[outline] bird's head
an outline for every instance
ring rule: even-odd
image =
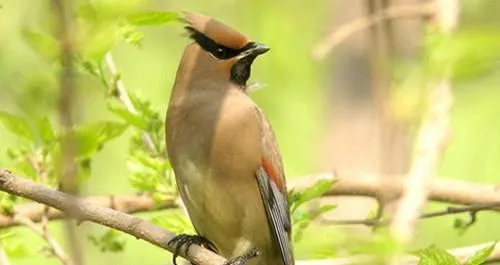
[[[190,38],[195,42],[189,47],[187,48],[186,53],[199,53],[197,63],[217,78],[222,78],[228,80],[238,86],[245,87],[246,83],[250,76],[252,63],[256,57],[267,52],[270,48],[263,44],[252,41],[234,29],[212,18],[196,13],[185,13],[183,20],[186,24],[185,26]]]

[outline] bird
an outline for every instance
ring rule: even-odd
[[[268,265],[294,265],[293,250],[291,239],[292,228],[283,162],[271,124],[262,111],[248,95],[247,82],[251,74],[251,67],[255,59],[270,50],[267,45],[253,41],[233,28],[208,16],[196,13],[186,12],[181,20],[191,42],[185,48],[180,61],[171,93],[166,118],[166,134],[167,154],[175,176],[178,190],[197,235],[180,234],[168,243],[177,245],[173,260],[174,264],[181,245],[187,248],[192,244],[199,244],[217,253],[227,259],[229,264]]]

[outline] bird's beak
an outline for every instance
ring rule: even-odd
[[[267,45],[259,43],[253,43],[253,45],[248,49],[244,51],[241,55],[241,57],[242,57],[251,56],[249,55],[257,56],[265,53],[271,49],[267,46]]]
[[[249,50],[255,55],[260,55],[265,53],[271,49],[267,46],[267,45],[259,43],[255,43],[254,46]]]

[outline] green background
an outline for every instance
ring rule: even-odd
[[[260,1],[235,1],[231,0],[211,1],[127,1],[109,0],[104,2],[112,9],[165,10],[190,10],[210,15],[233,26],[252,38],[271,46],[271,51],[257,60],[252,70],[252,78],[265,86],[251,95],[268,116],[276,132],[286,165],[286,172],[290,178],[317,172],[322,137],[328,124],[327,83],[332,64],[329,60],[317,61],[311,58],[312,47],[322,39],[329,29],[331,2],[318,0]],[[26,29],[42,31],[52,24],[48,5],[42,1],[2,0],[0,12],[0,110],[30,117],[36,113],[49,116],[55,120],[58,93],[55,81],[49,77],[51,68],[24,40],[22,32]],[[494,184],[500,180],[500,77],[497,71],[488,71],[454,82],[455,101],[452,113],[453,127],[453,141],[445,153],[440,171],[440,176]],[[175,23],[160,27],[140,28],[144,35],[143,46],[139,48],[122,42],[112,51],[127,89],[138,93],[152,102],[154,108],[164,113],[174,79],[177,65],[184,47],[188,43],[179,24]],[[492,213],[480,213],[478,222],[462,236],[452,228],[454,217],[445,217],[423,221],[417,236],[416,246],[425,246],[434,243],[442,247],[458,247],[500,238],[500,229],[496,229],[500,216]],[[129,135],[126,134],[110,143],[93,158],[93,173],[82,189],[88,194],[134,193],[127,180],[128,172],[125,166]],[[126,250],[120,253],[101,253],[89,243],[85,248],[87,264],[164,264],[170,261],[170,254],[135,238],[127,237]],[[338,229],[312,227],[301,242],[295,245],[298,259],[327,256],[334,252],[337,245],[349,240],[349,236]],[[84,78],[80,82],[78,116],[80,122],[117,119],[107,112],[103,90],[96,79]],[[470,1],[464,1],[464,27],[472,27],[480,33],[483,27],[498,29],[499,21],[495,12],[500,6],[496,1]],[[12,264],[59,264],[57,260],[46,257],[38,251],[42,241],[27,230],[15,229],[21,236],[25,252],[17,251],[11,258]],[[18,145],[17,138],[0,129],[0,167],[7,167],[6,149]],[[61,239],[59,221],[50,224],[54,234]],[[469,68],[482,67],[476,62],[459,61]],[[83,224],[90,232],[101,231],[99,227],[89,224]],[[442,209],[443,205],[431,204],[428,209]],[[471,54],[481,54],[486,52],[478,49]],[[486,64],[498,66],[498,60]]]

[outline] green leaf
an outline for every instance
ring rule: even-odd
[[[148,121],[142,116],[137,115],[133,114],[127,109],[124,107],[120,105],[116,105],[108,104],[108,109],[113,113],[121,118],[128,123],[138,128],[143,130],[147,130],[148,126]]]
[[[292,213],[299,207],[303,204],[312,200],[320,197],[324,194],[330,190],[335,181],[322,179],[317,181],[313,186],[307,188],[301,192],[293,192],[289,196],[289,200],[291,205],[291,209]]]
[[[142,98],[136,95],[131,93],[129,96],[131,101],[133,105],[137,110],[140,116],[144,116],[144,119],[148,121],[148,126],[146,130],[149,132],[152,132],[156,134],[163,133],[164,129],[164,122],[160,115],[158,111],[152,108],[150,101],[142,99]]]
[[[18,198],[18,197],[15,196],[7,193],[0,193],[0,207],[1,213],[5,215],[9,215],[9,216],[14,214],[14,205],[15,205]]]
[[[37,173],[33,167],[33,165],[25,157],[16,160],[11,163],[11,169],[22,174],[27,177],[32,178],[33,180],[37,178]]]
[[[445,35],[438,33],[428,32],[426,40],[427,49],[426,60],[426,64],[432,75],[442,75],[447,74],[445,71],[451,70],[451,77],[456,80],[465,81],[490,73],[497,70],[500,63],[500,53],[498,50],[498,44],[500,41],[500,35],[496,29],[492,29],[484,28],[478,29],[470,28],[472,29],[461,30],[452,36]]]
[[[95,153],[101,150],[104,144],[113,139],[119,136],[126,130],[128,125],[123,123],[113,122],[100,122],[84,126],[78,127],[75,130],[75,134],[77,145],[77,158],[89,158]]]
[[[139,26],[155,26],[167,24],[177,20],[180,16],[180,14],[176,12],[170,11],[152,11],[148,12],[141,12],[130,14],[127,18],[128,22],[134,25]]]
[[[168,179],[164,177],[166,172],[168,163],[159,159],[153,157],[144,152],[137,150],[131,154],[127,162],[128,169],[132,172],[132,176],[129,178],[130,184],[135,188],[142,191],[155,193],[158,189]]]
[[[88,238],[95,246],[99,248],[101,252],[120,252],[124,250],[125,244],[126,242],[121,233],[117,231],[112,229],[108,229],[104,234],[100,236],[88,235]]]
[[[59,54],[59,46],[57,40],[47,35],[29,30],[23,30],[22,34],[27,43],[36,51],[41,55],[50,60],[54,61],[58,58]]]
[[[33,156],[33,151],[25,147],[22,146],[17,148],[7,148],[7,157],[11,160],[9,166],[11,170],[22,175],[27,177],[36,178],[37,174],[31,163],[28,158],[28,156]]]
[[[77,17],[85,21],[97,21],[98,16],[98,12],[97,11],[93,5],[86,3],[88,4],[83,4],[79,5],[75,12]]]
[[[151,219],[151,222],[176,234],[186,233],[190,234],[195,232],[195,231],[189,219],[185,215],[178,211],[172,213],[156,216]]]
[[[467,260],[465,264],[468,265],[479,265],[484,263],[493,251],[496,245],[496,242],[489,246],[484,248],[478,251],[471,257]]]
[[[466,220],[460,217],[455,217],[454,219],[453,228],[457,231],[459,235],[462,235],[466,233],[469,229],[476,221],[476,217],[470,214],[469,219],[470,220]]]
[[[452,255],[445,250],[438,247],[434,245],[432,245],[426,248],[416,251],[416,255],[420,257],[418,265],[460,265],[459,261]]]
[[[309,209],[303,210],[297,209],[292,215],[292,221],[294,234],[293,237],[295,243],[301,240],[303,236],[304,230],[307,229],[311,222],[323,214],[328,212],[336,208],[336,205],[332,205],[323,205],[318,209],[314,211]]]
[[[315,218],[321,215],[331,211],[337,208],[337,205],[329,204],[327,205],[322,205],[315,213],[314,219]]]
[[[124,34],[124,37],[126,42],[135,46],[139,47],[142,45],[143,35],[141,32],[135,31],[129,31]]]
[[[3,234],[2,234],[0,239],[6,255],[10,258],[23,258],[27,257],[31,255],[31,253],[28,247],[27,246],[25,238],[24,238],[20,236],[14,232],[8,232]]]
[[[76,56],[75,58],[75,62],[77,66],[78,66],[80,71],[86,72],[93,76],[97,77],[102,80],[105,77],[102,74],[101,68],[100,61],[96,60],[92,60],[86,59],[80,56]]]
[[[81,184],[85,181],[89,179],[91,175],[91,171],[92,167],[91,160],[90,158],[85,158],[78,161],[78,178],[79,184]]]
[[[38,134],[43,143],[47,144],[55,140],[56,138],[56,133],[51,122],[48,117],[44,116],[46,117],[38,118],[36,121],[36,128],[38,132]]]
[[[109,52],[112,48],[116,46],[121,37],[120,32],[121,26],[118,21],[103,21],[105,22],[91,23],[87,23],[82,26],[82,30],[80,31],[82,43],[80,46],[82,56],[87,60],[93,60],[98,61],[102,60],[107,52]]]
[[[82,18],[91,22],[95,21],[116,20],[121,20],[125,15],[129,14],[135,10],[138,10],[144,2],[143,0],[129,0],[125,1],[121,0],[107,0],[105,1],[85,1],[77,10],[77,14],[78,18]]]
[[[0,111],[0,122],[4,125],[7,130],[19,137],[23,138],[27,140],[32,141],[34,140],[34,137],[32,129],[24,118],[10,114],[9,113]]]

